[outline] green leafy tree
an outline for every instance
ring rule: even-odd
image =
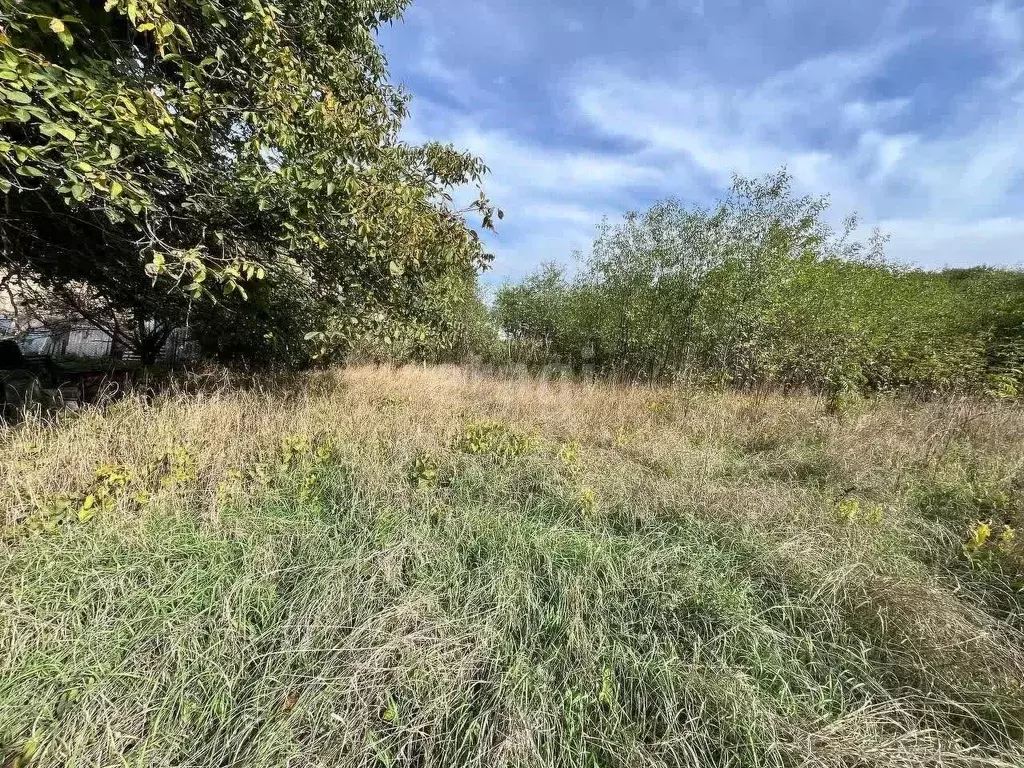
[[[494,309],[495,320],[502,328],[510,344],[516,348],[514,356],[523,358],[531,362],[544,362],[567,354],[572,342],[569,338],[571,322],[567,313],[568,285],[563,269],[554,264],[544,264],[537,272],[527,277],[520,286],[506,285],[497,293]]]
[[[852,238],[858,223],[851,217],[838,231],[828,225],[828,199],[795,195],[785,171],[756,180],[737,178],[729,195],[715,207],[687,207],[672,199],[603,227],[575,280],[566,280],[558,267],[547,266],[518,285],[505,286],[496,297],[496,320],[515,345],[509,348],[534,359],[538,349],[567,362],[584,339],[595,339],[596,362],[606,371],[637,377],[681,377],[734,386],[809,387],[829,393],[837,401],[862,390],[922,390],[981,389],[1008,397],[1024,392],[1024,277],[1020,271],[980,269],[938,273],[900,267],[884,259],[885,238],[876,232],[865,244]]]
[[[287,352],[291,361],[342,353],[354,339],[416,334],[414,317],[426,283],[487,264],[488,257],[464,217],[473,211],[487,228],[499,214],[483,194],[470,208],[456,209],[449,192],[455,186],[479,182],[486,169],[481,160],[444,145],[409,146],[398,140],[407,97],[388,83],[384,59],[374,40],[374,29],[399,17],[405,0],[109,0],[103,5],[85,0],[0,0],[0,190],[4,195],[0,268],[47,287],[87,285],[103,305],[171,323],[207,323],[207,340],[227,329],[241,329],[211,346],[220,352],[261,357]]]

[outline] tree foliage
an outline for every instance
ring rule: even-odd
[[[473,211],[487,228],[497,214],[483,193],[467,210],[453,206],[450,189],[479,181],[487,169],[479,159],[437,143],[413,147],[398,140],[407,97],[391,85],[373,31],[400,15],[406,0],[106,0],[0,0],[0,191],[4,192],[0,269],[58,292],[64,285],[87,286],[105,306],[149,318],[197,323],[209,347],[224,355],[279,356],[298,362],[313,353],[334,354],[360,337],[394,338],[421,333],[426,285],[484,266],[489,259],[464,217]]]
[[[884,259],[884,238],[876,232],[866,245],[853,238],[857,223],[850,218],[838,232],[827,224],[828,199],[793,195],[790,178],[784,171],[758,180],[737,179],[728,198],[712,208],[687,207],[672,199],[603,226],[592,250],[574,279],[550,264],[518,285],[504,286],[495,300],[495,316],[507,338],[512,356],[522,360],[595,362],[600,368],[635,377],[680,376],[736,385],[810,386],[835,392],[912,387],[938,389],[975,387],[1010,395],[1024,389],[1024,273],[983,268],[938,273],[900,267]]]

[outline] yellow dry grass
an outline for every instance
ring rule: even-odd
[[[11,684],[0,683],[0,737],[22,749],[43,749],[41,764],[133,756],[139,764],[163,764],[188,754],[196,764],[279,764],[284,756],[312,764],[507,765],[1008,765],[1024,757],[1024,657],[1020,544],[1009,536],[1024,514],[1024,412],[1018,406],[961,398],[926,403],[883,398],[836,417],[814,396],[758,395],[502,377],[460,367],[342,368],[256,386],[218,373],[185,381],[149,404],[138,398],[52,420],[30,419],[0,436],[0,512],[5,523],[0,657]],[[230,647],[259,661],[202,684],[217,693],[193,704],[203,714],[200,747],[186,745],[191,721],[179,712],[194,675],[166,662],[167,689],[130,689],[162,712],[159,726],[144,713],[82,708],[89,725],[52,710],[35,722],[19,700],[58,695],[48,675],[83,663],[75,642],[92,643],[89,621],[122,604],[138,612],[133,625],[173,626],[183,611]],[[154,575],[170,557],[194,562],[196,542],[216,553],[242,550],[241,577],[209,554],[209,597],[203,609],[180,607],[208,586],[167,585]],[[236,739],[223,728],[252,721],[251,701],[275,696],[291,702],[269,733]],[[265,615],[260,633],[202,618],[248,600]],[[138,659],[126,651],[89,674],[100,691]],[[281,575],[315,568],[335,579],[284,589]],[[204,671],[213,651],[189,647],[169,655]],[[968,555],[963,547],[983,519],[999,534]],[[130,567],[152,586],[127,594],[118,570]],[[299,681],[289,669],[311,652],[320,660]],[[471,442],[492,427],[505,448]],[[67,499],[57,528],[38,525]],[[338,632],[363,649],[350,659]],[[52,646],[46,632],[57,632],[72,645]],[[91,494],[99,511],[76,515]],[[76,557],[88,562],[89,577],[74,573]],[[362,597],[337,596],[358,582]]]

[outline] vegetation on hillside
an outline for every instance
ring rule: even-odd
[[[1024,763],[1024,552],[1016,532],[1024,519],[1024,415],[1013,405],[954,398],[917,405],[882,399],[841,420],[828,416],[820,399],[482,378],[454,369],[346,369],[290,379],[279,392],[192,380],[182,392],[90,410],[59,425],[30,421],[0,436],[0,744],[5,765],[382,766],[772,766],[1007,767]]]
[[[483,194],[465,210],[452,205],[451,189],[479,182],[486,169],[481,160],[436,142],[412,147],[398,138],[408,99],[391,84],[373,32],[401,14],[406,0],[171,0],[0,0],[0,187],[5,207],[0,222],[0,287],[16,286],[26,304],[53,303],[102,327],[147,361],[153,360],[171,327],[188,324],[211,356],[254,363],[304,365],[314,356],[341,356],[356,340],[374,339],[379,346],[423,340],[438,322],[437,305],[424,300],[447,286],[475,285],[476,273],[489,259],[465,217],[474,212],[486,228],[500,215]]]
[[[933,273],[897,265],[884,259],[884,238],[877,232],[866,246],[852,238],[855,221],[838,233],[826,224],[827,199],[795,196],[786,172],[756,180],[737,179],[729,198],[713,208],[687,207],[671,199],[641,214],[629,214],[618,226],[606,223],[578,273],[570,279],[558,266],[548,265],[518,285],[505,285],[495,299],[495,318],[509,341],[506,353],[519,362],[592,364],[599,370],[640,378],[677,378],[731,385],[806,386],[839,394],[870,390],[978,390],[1008,397],[1024,393],[1024,272],[981,268]]]

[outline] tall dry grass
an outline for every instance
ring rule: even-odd
[[[8,763],[23,765],[503,765],[544,766],[753,765],[1004,766],[1024,764],[1024,632],[1020,546],[1011,533],[1024,515],[1024,413],[1016,407],[963,399],[924,404],[879,399],[836,418],[816,399],[496,378],[459,368],[338,369],[263,388],[192,380],[151,403],[132,399],[51,422],[32,420],[0,434],[0,513],[0,737]]]

